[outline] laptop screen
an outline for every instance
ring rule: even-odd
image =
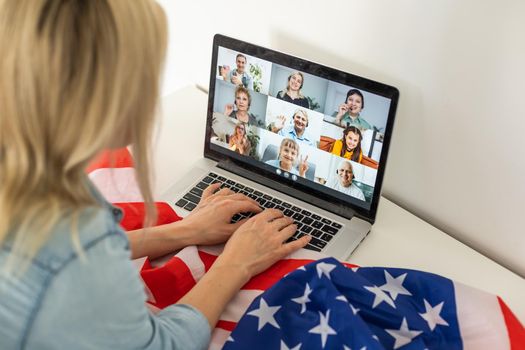
[[[382,179],[398,94],[395,88],[297,58],[233,39],[217,35],[214,42],[210,88],[210,100],[207,131],[206,149],[266,175],[274,180],[338,204],[348,205],[365,216],[375,215]]]

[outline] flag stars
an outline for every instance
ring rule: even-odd
[[[398,295],[406,295],[411,296],[412,294],[402,286],[403,282],[407,275],[407,272],[395,278],[386,271],[384,271],[385,275],[386,283],[378,288],[382,290],[390,293],[391,298],[395,301]]]
[[[364,286],[364,288],[374,294],[374,299],[372,307],[373,308],[377,307],[381,302],[385,302],[394,308],[396,308],[396,307],[392,299],[383,291],[378,287],[376,286],[370,287],[372,286]]]
[[[279,329],[280,328],[277,322],[274,317],[275,313],[282,307],[280,306],[269,306],[263,298],[260,298],[260,304],[259,309],[254,310],[250,311],[247,315],[258,317],[258,331],[260,331],[266,324],[270,324]]]
[[[321,262],[316,265],[317,274],[320,279],[324,274],[329,280],[330,278],[330,274],[332,270],[336,268],[336,265],[332,264],[328,264],[323,262]]]
[[[300,348],[302,344],[300,343],[294,347],[292,348],[288,348],[288,346],[283,342],[285,341],[281,340],[280,350],[300,350]]]
[[[352,304],[348,302],[347,298],[343,295],[339,295],[334,299],[348,303],[352,311],[353,315],[356,315],[360,310],[359,308],[355,308]]]
[[[428,323],[429,328],[433,331],[438,325],[450,326],[440,315],[442,308],[444,304],[444,301],[440,303],[433,307],[431,305],[426,299],[424,299],[425,313],[418,314]]]
[[[319,325],[309,330],[309,333],[317,334],[321,335],[322,347],[323,348],[325,347],[327,339],[328,336],[337,334],[337,332],[329,326],[329,320],[330,310],[328,310],[326,314],[326,316],[319,312],[320,316],[320,321]]]
[[[399,330],[395,329],[385,329],[385,331],[391,335],[395,340],[394,349],[397,349],[409,343],[416,337],[423,332],[419,331],[409,330],[406,318],[403,318],[401,326]]]
[[[301,305],[301,314],[305,312],[306,310],[306,303],[310,302],[309,296],[312,292],[312,289],[310,288],[308,283],[307,282],[306,287],[303,296],[291,299],[292,301]]]

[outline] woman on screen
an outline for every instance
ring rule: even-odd
[[[231,135],[229,142],[229,146],[230,150],[234,151],[242,155],[249,155],[251,150],[251,144],[247,136],[246,129],[246,124],[241,122],[235,126],[233,135]]]
[[[372,125],[370,124],[364,119],[360,117],[360,113],[364,107],[364,96],[358,89],[352,89],[347,92],[347,96],[345,102],[340,105],[337,112],[334,113],[335,121],[336,124],[342,127],[346,127],[352,125],[357,127],[362,130],[372,129]]]
[[[353,161],[358,163],[362,163],[363,154],[361,144],[362,138],[362,134],[358,127],[353,126],[349,126],[343,131],[343,135],[342,139],[335,141],[331,152],[333,154]]]
[[[304,177],[309,167],[307,161],[309,156],[301,157],[298,162],[298,158],[301,151],[297,142],[291,139],[285,138],[281,143],[279,151],[278,159],[265,161],[265,163],[274,167],[279,168],[287,172]]]
[[[241,85],[235,89],[235,99],[233,104],[226,104],[224,114],[229,117],[234,118],[244,123],[261,127],[264,127],[264,123],[258,120],[255,115],[249,112],[250,107],[252,102],[252,98],[250,93],[248,89]]]
[[[301,90],[304,84],[304,77],[302,73],[297,71],[289,75],[286,88],[278,92],[276,97],[281,100],[306,108],[309,108],[309,102],[307,97],[302,94]]]

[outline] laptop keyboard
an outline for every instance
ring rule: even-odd
[[[321,251],[326,245],[342,227],[341,224],[279,199],[212,172],[211,172],[194,187],[180,199],[176,202],[176,206],[192,211],[196,207],[200,200],[203,192],[210,184],[221,183],[220,188],[228,188],[234,192],[241,193],[257,201],[262,209],[270,208],[274,208],[282,211],[285,216],[292,217],[297,227],[297,231],[293,236],[288,239],[288,242],[298,239],[307,234],[312,236],[311,240],[305,248],[317,251]],[[231,218],[233,223],[240,221],[244,218],[253,216],[255,213],[238,213]]]

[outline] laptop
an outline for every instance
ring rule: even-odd
[[[213,39],[209,94],[205,135],[204,156],[161,197],[182,216],[186,216],[196,207],[205,188],[213,183],[220,183],[222,188],[228,188],[256,200],[262,208],[276,208],[294,219],[299,229],[290,240],[306,235],[313,236],[307,248],[344,260],[348,258],[370,231],[376,216],[399,95],[398,90],[394,87],[270,49],[218,34]],[[238,213],[231,220],[237,222],[253,213]]]

